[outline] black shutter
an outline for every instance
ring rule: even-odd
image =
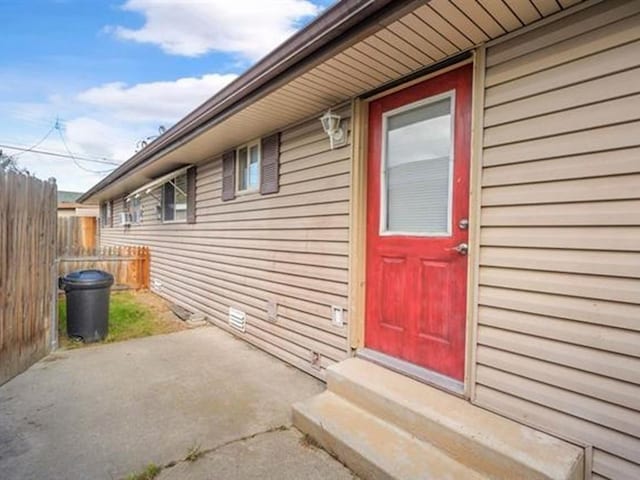
[[[222,200],[225,201],[231,200],[235,198],[235,159],[236,155],[235,149],[224,153],[222,158],[223,166],[222,193]]]
[[[260,192],[263,194],[277,193],[279,190],[279,161],[280,133],[263,138],[261,144],[261,152],[262,156],[261,161]]]
[[[114,204],[113,200],[110,200],[109,203],[109,227],[113,227],[114,225]]]
[[[196,197],[196,177],[197,167],[194,166],[189,168],[186,173],[187,187],[187,223],[196,223],[196,203],[195,205]]]

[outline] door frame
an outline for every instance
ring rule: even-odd
[[[480,212],[480,205],[483,119],[485,64],[485,48],[481,46],[475,49],[471,58],[446,67],[386,90],[368,98],[355,98],[352,103],[351,183],[350,204],[349,263],[349,317],[348,344],[353,356],[359,350],[364,351],[366,268],[367,195],[368,123],[369,103],[374,100],[468,64],[473,63],[472,81],[471,130],[469,213],[469,242],[467,280],[465,363],[462,396],[468,399],[474,399],[476,362],[477,330]],[[460,394],[441,385],[448,393]]]

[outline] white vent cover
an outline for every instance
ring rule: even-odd
[[[161,281],[157,279],[153,279],[151,285],[151,290],[156,292],[160,292],[162,291],[162,287],[163,285]]]
[[[241,332],[245,332],[246,322],[246,316],[245,312],[239,310],[231,307],[229,309],[229,325],[233,328]]]

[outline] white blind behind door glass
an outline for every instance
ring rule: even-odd
[[[388,117],[386,125],[386,144],[385,167],[383,174],[384,188],[386,188],[386,216],[385,231],[422,234],[441,234],[449,231],[449,207],[452,143],[451,120],[451,97],[421,106]]]

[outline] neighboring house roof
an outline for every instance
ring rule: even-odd
[[[66,209],[70,209],[83,208],[83,209],[92,207],[94,205],[90,205],[74,202],[58,202],[57,210]]]
[[[77,199],[82,196],[83,193],[81,192],[66,191],[58,190],[57,195],[57,200],[60,205],[60,203],[71,202],[76,202]]]

